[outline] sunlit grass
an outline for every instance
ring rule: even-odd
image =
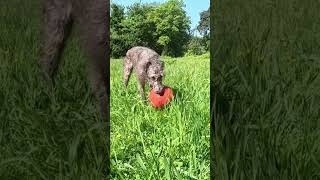
[[[164,80],[164,84],[172,87],[176,95],[174,101],[170,102],[169,106],[161,110],[155,110],[149,105],[143,104],[139,96],[135,74],[132,75],[128,86],[128,90],[124,90],[122,76],[122,60],[112,60],[111,65],[111,127],[111,150],[112,172],[114,179],[163,179],[167,178],[176,179],[209,179],[209,107],[209,58],[207,53],[206,55],[195,57],[173,58],[164,57],[166,75]],[[146,95],[148,95],[149,87],[146,91]]]
[[[320,81],[319,74],[320,70],[319,33],[320,24],[318,20],[320,3],[313,1],[244,1],[237,3],[232,0],[225,0],[215,4],[214,9],[213,19],[215,26],[212,48],[213,52],[214,76],[213,81],[215,98],[214,127],[214,154],[216,163],[213,172],[219,180],[235,179],[239,180],[256,179],[320,179],[320,113]]]

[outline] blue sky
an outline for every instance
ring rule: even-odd
[[[191,19],[191,29],[193,29],[197,26],[200,19],[200,12],[201,12],[208,9],[210,4],[210,0],[184,0],[184,4],[186,5],[185,9],[187,13],[187,14]],[[126,6],[128,6],[134,3],[140,2],[143,3],[148,3],[157,2],[162,3],[167,1],[165,0],[111,0],[111,3],[114,3]]]

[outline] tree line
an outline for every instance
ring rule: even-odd
[[[197,28],[192,30],[190,27],[191,22],[184,9],[184,4],[183,0],[169,0],[164,3],[151,3],[145,4],[135,3],[127,7],[116,4],[111,4],[111,18],[110,22],[111,26],[111,56],[114,58],[124,57],[127,50],[134,46],[145,46],[153,49],[162,55],[174,57],[183,56],[187,54],[199,55],[209,51],[209,9],[200,13],[200,20]],[[194,32],[199,32],[200,36],[195,36]]]

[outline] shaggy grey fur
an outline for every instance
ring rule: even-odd
[[[110,135],[109,106],[109,96],[110,92],[109,87],[108,73],[109,67],[109,28],[110,4],[109,0],[43,0],[43,15],[44,19],[43,30],[42,54],[39,62],[45,78],[51,85],[54,85],[54,78],[58,69],[60,58],[63,51],[65,42],[74,23],[76,23],[79,27],[81,44],[88,56],[88,76],[90,80],[93,93],[98,101],[101,116],[104,122],[106,122],[107,126],[106,133],[107,147],[103,147],[108,151],[102,150],[104,155],[109,156],[109,139]],[[106,174],[109,175],[109,161],[107,161]]]
[[[162,93],[164,87],[162,83],[162,79],[164,75],[164,62],[160,60],[160,56],[153,50],[146,47],[137,46],[132,48],[128,50],[124,59],[124,68],[123,73],[124,83],[125,87],[127,87],[130,76],[134,67],[137,77],[139,90],[141,97],[145,100],[144,88],[147,81],[149,82],[151,88],[158,94]]]
[[[105,120],[108,112],[108,102],[109,89],[107,88],[107,71],[109,68],[109,62],[107,57],[108,53],[109,41],[109,0],[44,0],[43,9],[44,22],[43,27],[43,34],[42,55],[40,61],[44,76],[50,83],[54,84],[54,78],[58,69],[60,58],[64,48],[65,41],[68,37],[70,33],[69,33],[74,22],[79,25],[81,44],[89,58],[88,65],[88,74],[91,84],[93,92],[98,100],[100,101],[101,110]]]

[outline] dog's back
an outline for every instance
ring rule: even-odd
[[[160,59],[160,57],[158,53],[157,53],[153,50],[149,48],[140,46],[136,46],[128,50],[126,54],[126,58],[134,65],[132,66],[136,66],[138,62],[142,64],[145,64],[151,61],[156,61]]]

